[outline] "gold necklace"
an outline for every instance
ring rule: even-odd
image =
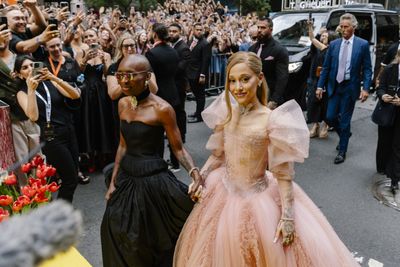
[[[130,99],[131,107],[134,111],[137,107],[138,103],[136,96],[131,96]]]

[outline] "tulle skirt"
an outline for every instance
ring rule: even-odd
[[[225,174],[225,168],[219,168],[211,173],[207,178],[205,188],[201,202],[196,204],[183,229],[176,246],[173,266],[180,267],[202,266],[207,267],[225,267],[262,266],[279,267],[290,266],[313,267],[336,267],[359,266],[352,255],[338,237],[333,229],[319,209],[302,190],[299,186],[294,183],[294,203],[296,238],[293,244],[286,248],[281,245],[281,237],[277,243],[273,243],[277,225],[281,216],[279,189],[276,181],[269,172],[265,177],[268,181],[268,188],[258,193],[240,194],[229,192],[226,188],[222,180]]]
[[[187,195],[187,186],[178,180],[167,168],[167,164],[161,159],[141,160],[125,156],[121,163],[121,170],[117,179],[116,189],[107,204],[101,227],[101,235],[103,262],[103,266],[116,267],[134,266],[139,267],[172,266],[174,248],[180,232],[194,204]]]

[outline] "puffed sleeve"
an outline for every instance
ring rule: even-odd
[[[290,179],[294,176],[294,162],[304,162],[304,159],[308,157],[309,149],[309,132],[300,106],[293,100],[292,100],[285,103],[274,110],[269,114],[268,129],[269,144],[268,147],[268,168],[277,178]]]
[[[222,125],[226,119],[228,113],[225,98],[225,94],[223,93],[214,100],[202,113],[202,117],[207,126],[214,131],[210,137],[206,145],[206,149],[211,150],[215,156],[219,156],[223,153],[224,149],[223,134],[223,130]]]

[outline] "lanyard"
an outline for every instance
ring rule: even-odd
[[[62,58],[61,56],[56,69],[54,67],[53,61],[49,55],[49,59],[48,57],[52,70],[53,74],[57,77],[59,72],[61,68],[62,62]]]
[[[46,121],[48,125],[50,125],[51,117],[51,96],[48,88],[44,82],[42,83],[46,92],[47,100],[44,99],[42,95],[40,95],[36,90],[35,92],[36,96],[40,98],[45,104],[46,112]]]

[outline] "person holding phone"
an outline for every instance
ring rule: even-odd
[[[23,5],[30,10],[30,12],[33,16],[35,23],[28,25],[24,14],[18,6],[10,6],[5,9],[8,23],[8,26],[12,33],[12,39],[10,43],[10,49],[17,54],[24,54],[33,53],[33,56],[38,59],[43,59],[45,54],[43,50],[39,49],[41,45],[52,38],[56,37],[60,33],[56,30],[51,30],[47,24],[42,13],[37,5],[36,0],[24,0]]]
[[[389,105],[396,105],[393,125],[389,127],[378,126],[378,146],[377,151],[380,151],[380,148],[384,147],[384,154],[385,162],[382,162],[381,166],[382,170],[381,171],[385,173],[387,177],[391,179],[391,190],[394,195],[399,188],[400,174],[400,105],[399,74],[400,50],[397,50],[397,53],[393,62],[385,67],[380,77],[380,82],[377,90],[377,94],[380,100]]]
[[[81,124],[79,128],[83,133],[82,143],[79,145],[83,153],[88,153],[91,159],[92,168],[102,168],[113,160],[116,149],[116,145],[114,135],[114,131],[111,100],[107,93],[107,86],[103,79],[107,74],[108,69],[111,64],[111,59],[110,55],[102,50],[99,44],[99,39],[97,33],[94,29],[87,29],[84,34],[84,41],[89,47],[80,63],[81,69],[84,72],[85,80],[84,84],[85,90],[82,95],[81,116]]]
[[[65,103],[65,99],[76,99],[80,97],[80,90],[61,79],[56,76],[46,68],[40,67],[44,64],[41,62],[34,62],[33,58],[27,55],[21,55],[16,58],[14,70],[17,76],[20,90],[17,94],[17,98],[18,102],[25,114],[30,120],[38,123],[41,132],[40,136],[40,140],[46,144],[43,148],[43,152],[46,157],[47,162],[55,167],[62,182],[58,195],[59,198],[72,202],[75,189],[78,182],[78,151],[77,142],[73,125],[72,113],[67,107]]]
[[[13,143],[16,159],[18,161],[22,160],[31,151],[40,145],[39,143],[40,127],[35,123],[28,119],[24,112],[18,104],[16,94],[18,91],[18,87],[14,80],[12,70],[13,72],[16,58],[16,54],[9,49],[9,44],[11,37],[10,30],[6,29],[7,24],[2,24],[0,27],[0,81],[1,79],[0,88],[0,99],[10,106],[11,124]],[[22,175],[18,175],[20,185],[24,185],[27,179]]]

